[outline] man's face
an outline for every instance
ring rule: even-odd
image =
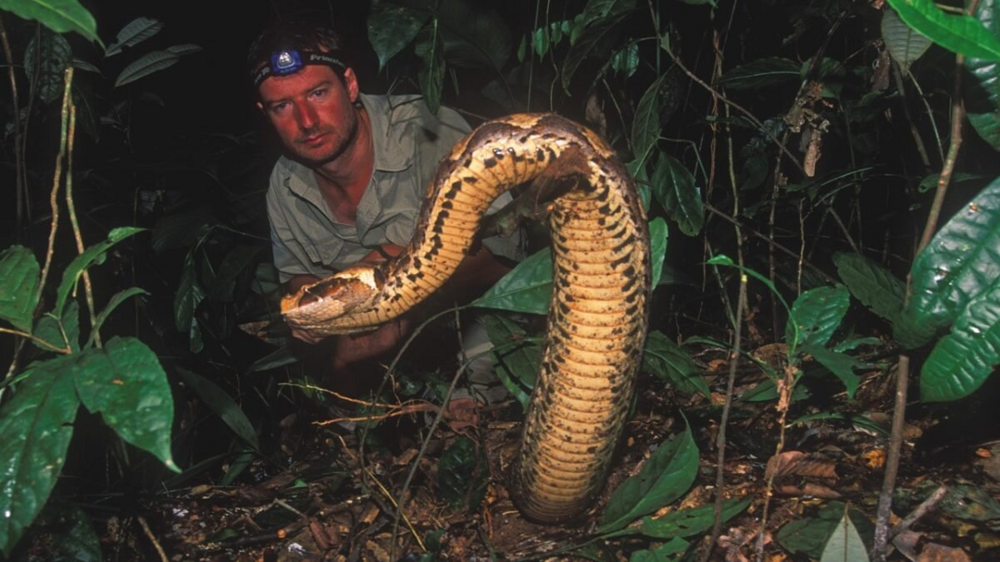
[[[296,73],[284,76],[270,76],[259,85],[260,100],[257,105],[268,117],[286,148],[297,159],[309,165],[318,166],[335,159],[344,152],[357,133],[357,115],[353,105],[358,95],[357,82],[352,70],[346,69],[343,82],[329,66],[309,65]]]

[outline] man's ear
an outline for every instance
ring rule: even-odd
[[[262,113],[266,113],[266,112],[262,103],[263,102],[258,101],[257,103],[256,101],[256,106]]]
[[[353,103],[358,100],[359,92],[359,88],[356,76],[352,68],[346,68],[343,73],[344,83],[351,102]]]

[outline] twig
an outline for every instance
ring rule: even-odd
[[[889,546],[889,521],[901,454],[908,387],[910,356],[904,353],[900,355],[897,367],[897,379],[890,441],[883,483],[879,498],[874,539],[871,555],[878,562],[885,562]],[[936,229],[945,196],[952,177],[962,141],[962,129],[965,113],[961,92],[962,75],[964,63],[964,56],[959,54],[956,58],[953,95],[953,107],[951,119],[951,137],[948,153],[938,180],[935,194],[915,256],[919,255],[929,243]],[[908,274],[903,307],[907,306],[912,295],[912,276]],[[969,6],[967,14],[974,14],[979,0],[973,0]]]
[[[150,541],[159,555],[161,562],[169,562],[169,559],[159,542],[156,538],[144,517],[140,515],[137,519],[144,533]]]
[[[800,374],[798,367],[789,364],[785,369],[785,376],[779,383],[779,399],[778,408],[780,412],[779,421],[779,440],[775,449],[774,458],[777,459],[783,451],[785,445],[787,416],[790,409],[791,399],[795,384]],[[760,533],[757,539],[756,549],[758,560],[765,560],[763,553],[767,531],[767,523],[770,501],[773,494],[773,484],[777,471],[773,470],[767,477],[764,499],[764,503],[761,513]]]
[[[909,514],[891,529],[889,538],[891,539],[910,528],[913,524],[924,516],[940,502],[945,497],[949,490],[946,485],[941,485],[936,489],[934,493],[922,502]]]
[[[900,99],[909,128],[911,134],[913,138],[916,149],[926,170],[931,170],[931,165],[925,145],[913,119],[910,110],[908,106],[905,87],[898,64],[894,60],[891,63],[894,79],[897,89],[900,94]]]
[[[0,333],[7,333],[31,340],[41,346],[58,353],[67,354],[71,354],[72,351],[68,345],[65,347],[59,347],[47,341],[25,332],[0,327]]]
[[[25,166],[22,149],[21,138],[21,128],[19,108],[19,97],[15,71],[15,64],[9,42],[8,33],[1,17],[0,19],[0,38],[6,59],[12,97],[12,108],[14,136],[14,152],[16,175],[16,210],[15,239],[20,239],[21,232],[24,225],[24,209],[26,198]]]
[[[76,213],[73,195],[73,153],[76,119],[76,109],[70,96],[69,104],[69,121],[66,145],[66,202],[78,253],[82,254],[85,248]],[[86,300],[89,311],[93,333],[91,337],[97,348],[103,347],[97,322],[97,317],[89,271],[83,270],[82,275],[84,283]]]

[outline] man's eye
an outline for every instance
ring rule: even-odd
[[[320,99],[325,98],[328,94],[329,90],[326,88],[320,88],[315,90],[311,93],[313,98]]]
[[[272,104],[270,107],[270,112],[275,114],[279,114],[283,112],[289,106],[285,101],[280,103]]]

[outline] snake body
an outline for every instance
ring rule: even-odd
[[[549,217],[554,261],[552,298],[540,368],[524,425],[521,446],[509,484],[514,502],[527,518],[548,524],[571,520],[587,508],[601,488],[626,417],[647,328],[650,285],[648,226],[632,179],[607,144],[588,128],[553,114],[518,114],[482,124],[456,145],[449,157],[441,162],[421,212],[416,233],[403,254],[382,264],[354,266],[282,300],[282,312],[290,325],[324,335],[366,331],[401,314],[441,287],[468,253],[484,213],[496,197],[513,186],[533,180],[571,147],[586,156],[587,181],[552,201]],[[323,295],[309,303],[306,295]]]

